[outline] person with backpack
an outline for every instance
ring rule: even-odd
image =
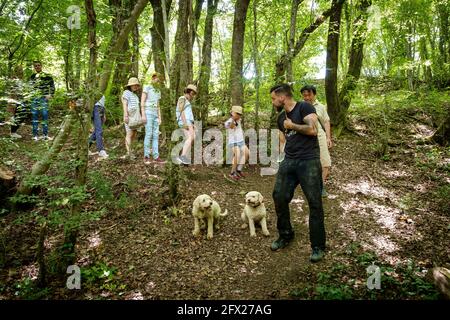
[[[184,91],[184,95],[179,98],[178,101],[176,111],[177,123],[179,127],[183,129],[185,137],[185,143],[184,143],[181,155],[177,158],[177,162],[180,164],[188,165],[192,163],[188,158],[188,154],[190,151],[192,143],[194,142],[195,136],[194,119],[191,102],[197,94],[197,88],[194,84],[189,84]]]

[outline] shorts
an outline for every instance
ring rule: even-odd
[[[242,142],[231,143],[227,145],[231,148],[238,147],[241,149],[244,147],[245,143],[244,141],[240,141]]]
[[[178,123],[179,128],[186,129],[188,128],[186,127],[185,127],[181,121]],[[194,121],[191,120],[187,120],[188,125],[186,126],[192,126],[194,125]]]
[[[329,151],[327,144],[326,135],[320,135],[318,138],[320,150],[320,158],[321,166],[324,167],[331,167],[331,159]]]

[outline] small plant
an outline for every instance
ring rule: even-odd
[[[25,279],[15,284],[15,290],[16,288],[15,294],[16,296],[26,300],[38,300],[43,298],[49,294],[49,290],[48,288],[44,288],[44,289],[37,288],[33,280],[29,278],[25,278]]]

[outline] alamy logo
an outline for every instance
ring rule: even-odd
[[[72,15],[68,17],[67,21],[67,25],[68,29],[72,30],[75,29],[79,29],[81,28],[80,21],[81,10],[79,6],[73,5],[72,5],[68,7],[66,11],[67,14],[71,14]]]
[[[67,269],[67,273],[72,275],[68,277],[68,278],[66,282],[66,287],[70,290],[76,289],[80,289],[81,287],[81,273],[80,268],[76,265],[70,265]]]
[[[369,275],[370,275],[367,280],[367,288],[370,290],[377,289],[381,289],[381,271],[379,267],[373,264],[366,269],[366,270]]]

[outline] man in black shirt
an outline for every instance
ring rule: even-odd
[[[34,61],[33,65],[36,72],[30,77],[30,81],[33,87],[34,91],[34,96],[31,103],[32,122],[33,130],[32,128],[33,140],[39,140],[38,133],[39,117],[40,113],[42,117],[42,122],[43,140],[49,140],[48,133],[48,102],[51,98],[55,91],[54,81],[52,77],[48,74],[42,72],[42,63],[39,61]]]
[[[279,111],[285,109],[279,115],[277,121],[279,130],[286,136],[285,159],[281,162],[276,179],[273,195],[277,217],[277,226],[280,237],[272,243],[271,250],[276,250],[286,247],[293,238],[294,234],[290,220],[289,204],[293,198],[296,187],[300,184],[308,203],[310,212],[309,219],[309,228],[312,251],[310,261],[315,262],[320,261],[324,255],[326,236],[325,237],[324,217],[321,193],[321,182],[322,170],[320,162],[320,151],[317,136],[317,117],[314,107],[306,102],[296,102],[293,98],[291,86],[283,83],[270,89],[273,106]]]

